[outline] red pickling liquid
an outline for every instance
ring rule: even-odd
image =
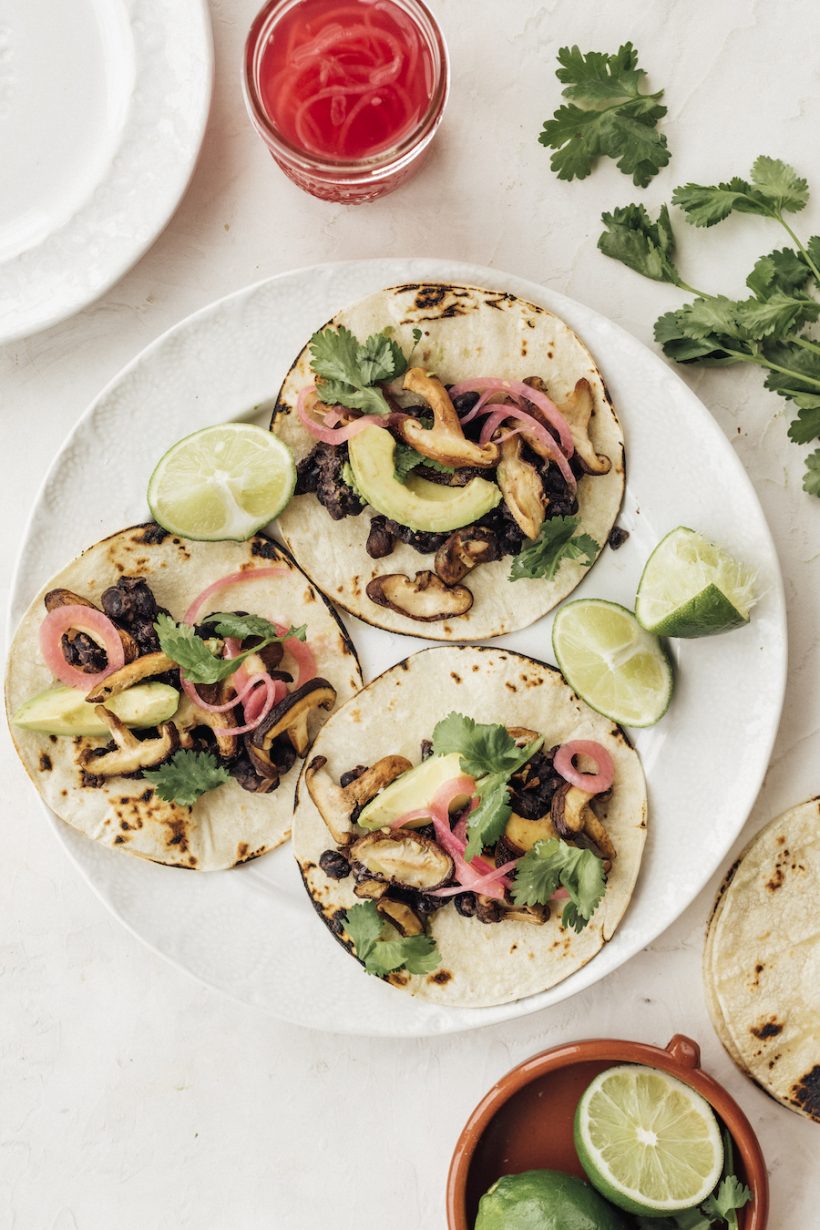
[[[314,156],[354,162],[394,146],[417,125],[428,110],[433,90],[433,68],[429,47],[413,20],[390,0],[304,0],[282,16],[261,55],[258,80],[262,104],[274,125],[289,143]]]

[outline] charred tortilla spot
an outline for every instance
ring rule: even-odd
[[[510,692],[516,693],[518,689],[515,684],[510,683],[509,681],[505,681],[505,686]]]
[[[251,551],[253,555],[266,559],[275,560],[279,558],[277,550],[273,543],[269,540],[261,536],[255,536],[251,542]]]
[[[451,677],[456,684],[460,684],[462,681],[461,677],[454,671],[450,672]]]
[[[39,758],[39,767],[42,772],[47,772],[52,770],[53,766],[50,756],[46,753],[42,752]]]
[[[440,969],[428,976],[428,982],[440,985],[445,985],[451,980],[453,976],[451,972],[445,969]]]
[[[114,839],[114,844],[123,844],[127,839],[119,833]]]
[[[816,1121],[820,1121],[820,1065],[814,1065],[812,1069],[793,1085],[790,1094],[790,1100]]]
[[[237,845],[236,856],[237,862],[242,862],[247,855],[249,850],[249,845],[245,842],[241,842]]]
[[[782,887],[784,880],[783,872],[781,866],[777,864],[771,877],[766,884],[767,890],[773,893]]]
[[[760,1040],[766,1040],[770,1038],[778,1036],[783,1030],[783,1025],[777,1021],[774,1016],[767,1021],[759,1025],[751,1027],[751,1033]]]
[[[305,604],[308,604],[316,601],[316,597],[315,593],[311,588],[307,588],[303,594],[302,599]]]

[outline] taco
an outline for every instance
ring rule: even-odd
[[[284,551],[259,534],[246,542],[202,543],[181,540],[152,524],[125,529],[93,546],[50,581],[27,610],[12,642],[5,695],[13,736],[20,758],[45,802],[64,821],[102,844],[162,863],[201,870],[225,869],[263,854],[287,839],[291,825],[295,782],[315,731],[336,703],[348,699],[362,683],[355,651],[333,612]]]
[[[816,905],[820,891],[820,797],[788,810],[758,833],[725,875],[708,927],[704,958],[704,978],[708,1008],[718,1036],[736,1065],[779,1102],[815,1121],[820,1121],[820,929]]]
[[[386,289],[337,314],[302,350],[280,389],[271,427],[292,448],[298,463],[296,495],[278,521],[285,541],[302,567],[333,601],[367,622],[389,630],[439,640],[484,640],[531,624],[573,590],[603,548],[620,508],[624,484],[623,434],[600,374],[583,342],[553,313],[509,294],[463,286],[415,283]]]
[[[490,1005],[520,998],[551,987],[590,961],[613,934],[627,907],[637,878],[646,835],[646,790],[639,758],[621,730],[578,700],[557,670],[519,654],[495,648],[439,647],[421,651],[383,673],[333,714],[319,734],[299,780],[292,846],[313,906],[337,938],[371,973],[416,996],[451,1005]]]

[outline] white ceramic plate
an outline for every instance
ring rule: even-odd
[[[782,583],[771,537],[752,487],[726,439],[699,400],[664,362],[615,325],[581,305],[529,282],[480,267],[416,259],[344,263],[288,273],[229,296],[189,318],[152,344],[101,393],[63,447],[36,502],[13,589],[12,616],[16,620],[44,580],[83,548],[111,531],[146,518],[144,491],[155,461],[175,440],[195,429],[233,417],[268,420],[264,409],[306,338],[338,308],[381,287],[411,279],[458,280],[515,292],[557,312],[583,336],[602,368],[626,432],[628,486],[620,522],[631,534],[619,552],[606,551],[575,594],[603,596],[631,605],[643,562],[660,537],[680,523],[698,528],[758,567],[765,596],[747,627],[726,636],[679,644],[677,692],[669,713],[656,728],[634,734],[650,787],[649,837],[639,883],[629,911],[613,939],[591,963],[551,990],[515,1003],[483,1009],[447,1009],[417,1002],[364,975],[315,916],[287,846],[237,870],[198,876],[143,862],[101,847],[55,819],[55,831],[101,898],[134,933],[173,962],[236,998],[298,1024],[360,1034],[421,1035],[467,1029],[536,1011],[566,998],[609,973],[663,931],[688,905],[723,859],[747,818],[766,769],[781,710],[786,670],[786,632]],[[382,632],[346,616],[367,679],[426,643]],[[550,617],[502,643],[550,661]],[[108,463],[90,473],[88,458],[102,455]]]
[[[213,73],[211,32],[206,0],[0,0],[0,343],[35,332],[69,316],[100,296],[137,261],[169,221],[189,181],[206,127]]]

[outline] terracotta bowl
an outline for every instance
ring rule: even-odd
[[[740,1230],[765,1230],[768,1217],[768,1184],[766,1168],[758,1140],[746,1116],[724,1088],[700,1068],[700,1051],[696,1042],[677,1034],[664,1049],[624,1040],[596,1039],[554,1047],[513,1068],[490,1089],[471,1115],[459,1137],[449,1171],[446,1200],[449,1230],[472,1230],[481,1195],[501,1175],[539,1168],[554,1169],[585,1177],[573,1145],[574,1111],[584,1090],[599,1072],[618,1063],[633,1062],[665,1070],[703,1095],[729,1130],[735,1145],[735,1172],[752,1190],[752,1199],[738,1216]]]

